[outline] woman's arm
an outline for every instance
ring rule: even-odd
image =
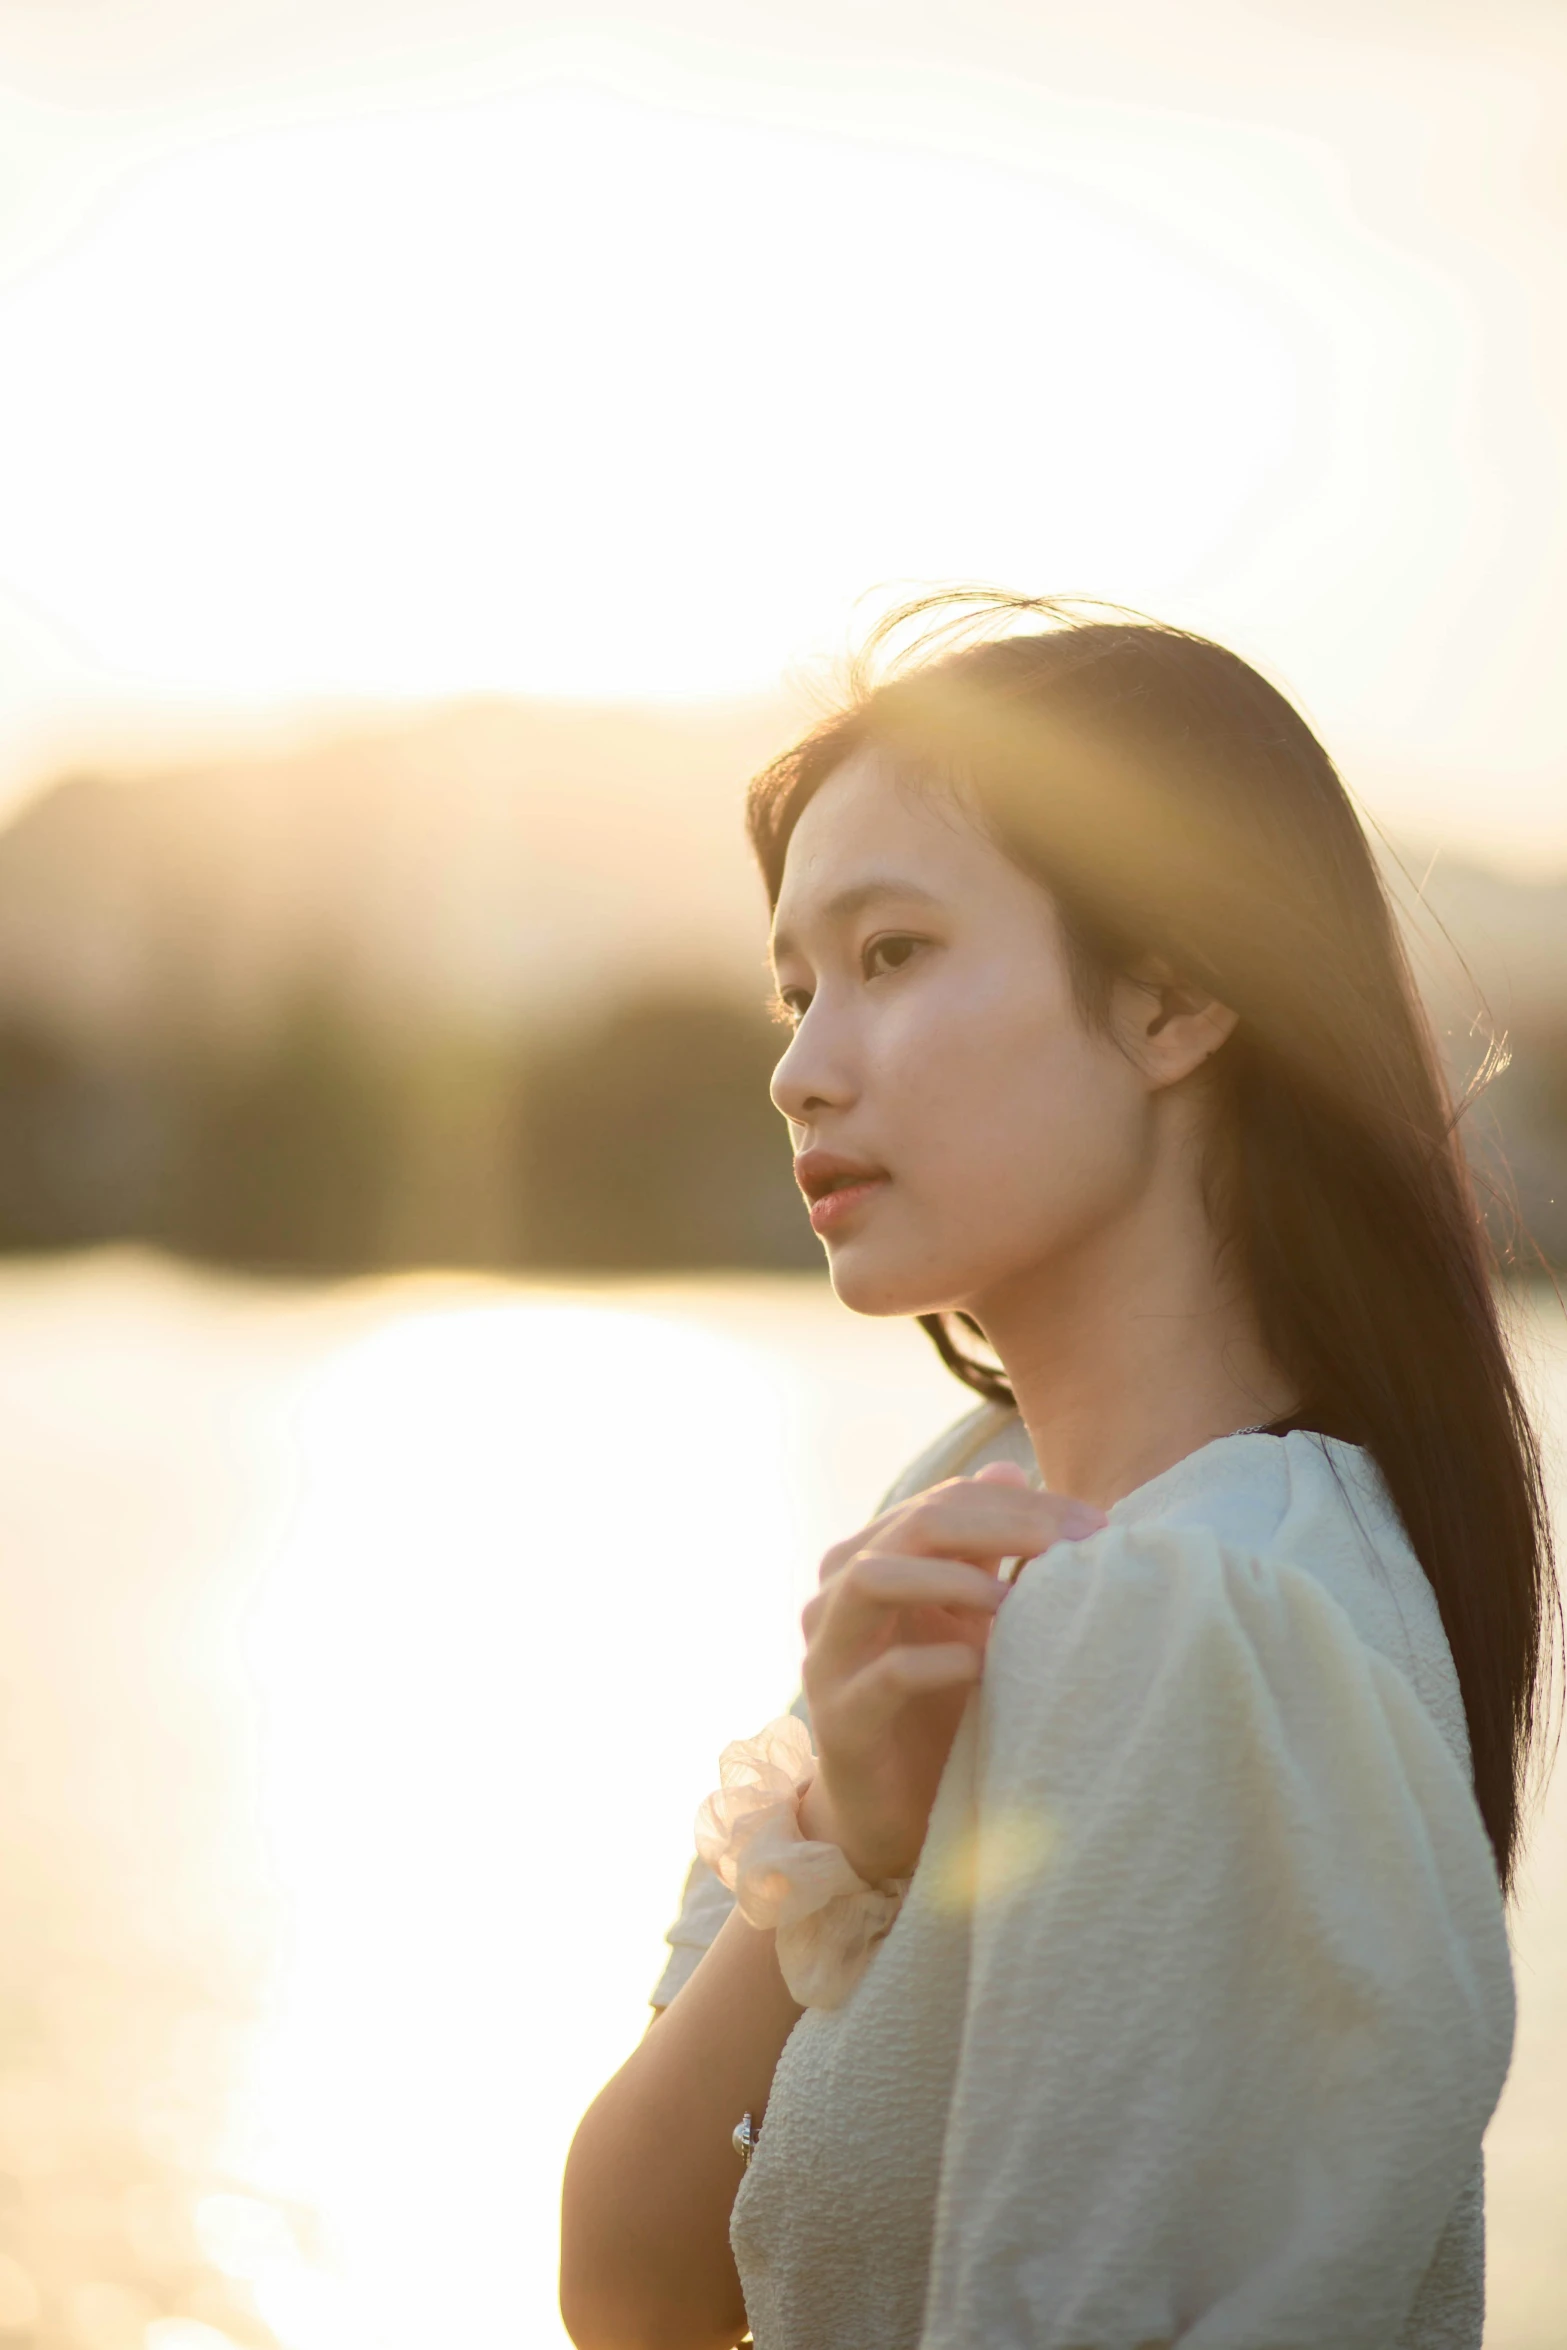
[[[563,2198],[561,2305],[566,2327],[578,2350],[730,2350],[746,2333],[746,2316],[728,2240],[729,2213],[743,2173],[731,2134],[745,2112],[762,2118],[779,2054],[800,2013],[777,1969],[772,1932],[760,1931],[732,1912],[692,1976],[585,2114],[568,2157]]]
[[[577,2350],[731,2350],[747,2321],[728,2241],[729,2216],[742,2173],[731,2133],[745,2112],[762,2117],[780,2051],[801,2012],[779,1974],[773,1936],[732,1913],[693,1975],[583,2118],[568,2159],[563,2202],[561,2309]],[[1002,1559],[1034,1555],[1103,1523],[1102,1512],[1028,1489],[1020,1468],[998,1464],[892,1509],[826,1556],[821,1591],[805,1610],[806,1667],[820,1765],[799,1814],[805,1836],[838,1844],[869,1883],[908,1873],[917,1860],[937,1782],[1004,1589],[997,1576]]]

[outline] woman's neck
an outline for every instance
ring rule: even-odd
[[[1261,1340],[1250,1305],[1221,1274],[1214,1238],[1199,1200],[1178,1195],[1140,1204],[1130,1221],[1107,1226],[1068,1259],[1037,1266],[973,1309],[1008,1376],[1047,1487],[1104,1508],[1213,1438],[1289,1414],[1302,1399]]]

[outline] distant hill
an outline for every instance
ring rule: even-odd
[[[795,732],[806,714],[777,702],[690,709],[564,707],[495,700],[435,709],[307,748],[135,777],[73,775],[38,793],[0,833],[0,1003],[105,1042],[191,1022],[240,1033],[262,1022],[303,971],[332,979],[372,1023],[424,1017],[503,1029],[676,978],[760,988],[765,925],[761,893],[742,835],[741,804],[745,779]],[[1502,1020],[1537,1024],[1567,1008],[1567,875],[1530,886],[1468,864],[1408,853],[1412,883],[1430,866],[1412,927],[1419,975],[1444,1019],[1468,1021],[1473,994],[1440,932],[1444,927]]]
[[[435,710],[307,749],[123,780],[95,775],[70,776],[32,799],[0,835],[0,1003],[105,1044],[192,1024],[241,1035],[263,1023],[303,971],[331,980],[372,1025],[427,1019],[497,1030],[562,1014],[629,988],[704,978],[761,992],[766,913],[741,828],[745,779],[797,729],[801,714],[776,703],[675,711],[560,707],[495,701]]]
[[[1390,876],[1411,943],[1412,957],[1424,992],[1438,1017],[1468,1019],[1474,1006],[1473,979],[1499,1025],[1533,1028],[1567,1017],[1567,874],[1526,882],[1439,854],[1434,862],[1410,852],[1399,861],[1414,883],[1425,882],[1417,903],[1402,874]]]

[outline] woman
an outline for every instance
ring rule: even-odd
[[[1234,655],[1178,630],[997,602],[1013,634],[946,637],[850,701],[752,786],[749,827],[770,894],[778,1001],[793,1031],[772,1083],[838,1295],[857,1312],[919,1315],[950,1366],[990,1407],[828,1558],[803,1624],[813,1756],[797,1724],[726,1755],[726,1789],[704,1808],[704,1848],[737,1900],[683,1987],[581,2124],[566,2176],[562,2307],[580,2350],[718,2350],[752,2329],[762,2350],[1458,2350],[1482,2339],[1481,2139],[1510,2056],[1513,2001],[1504,1920],[1553,1585],[1536,1449],[1499,1334],[1484,1242],[1435,1059],[1372,857],[1332,765],[1296,711]]]

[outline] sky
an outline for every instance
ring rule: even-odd
[[[1167,1],[817,0],[552,8],[446,0],[6,0],[0,16],[0,793],[87,745],[166,741],[393,702],[496,692],[613,700],[730,697],[815,679],[891,595],[947,580],[1104,597],[1211,631],[1301,700],[1372,812],[1405,835],[1535,873],[1567,867],[1567,718],[1555,680],[1567,599],[1567,11],[1526,1]]]

